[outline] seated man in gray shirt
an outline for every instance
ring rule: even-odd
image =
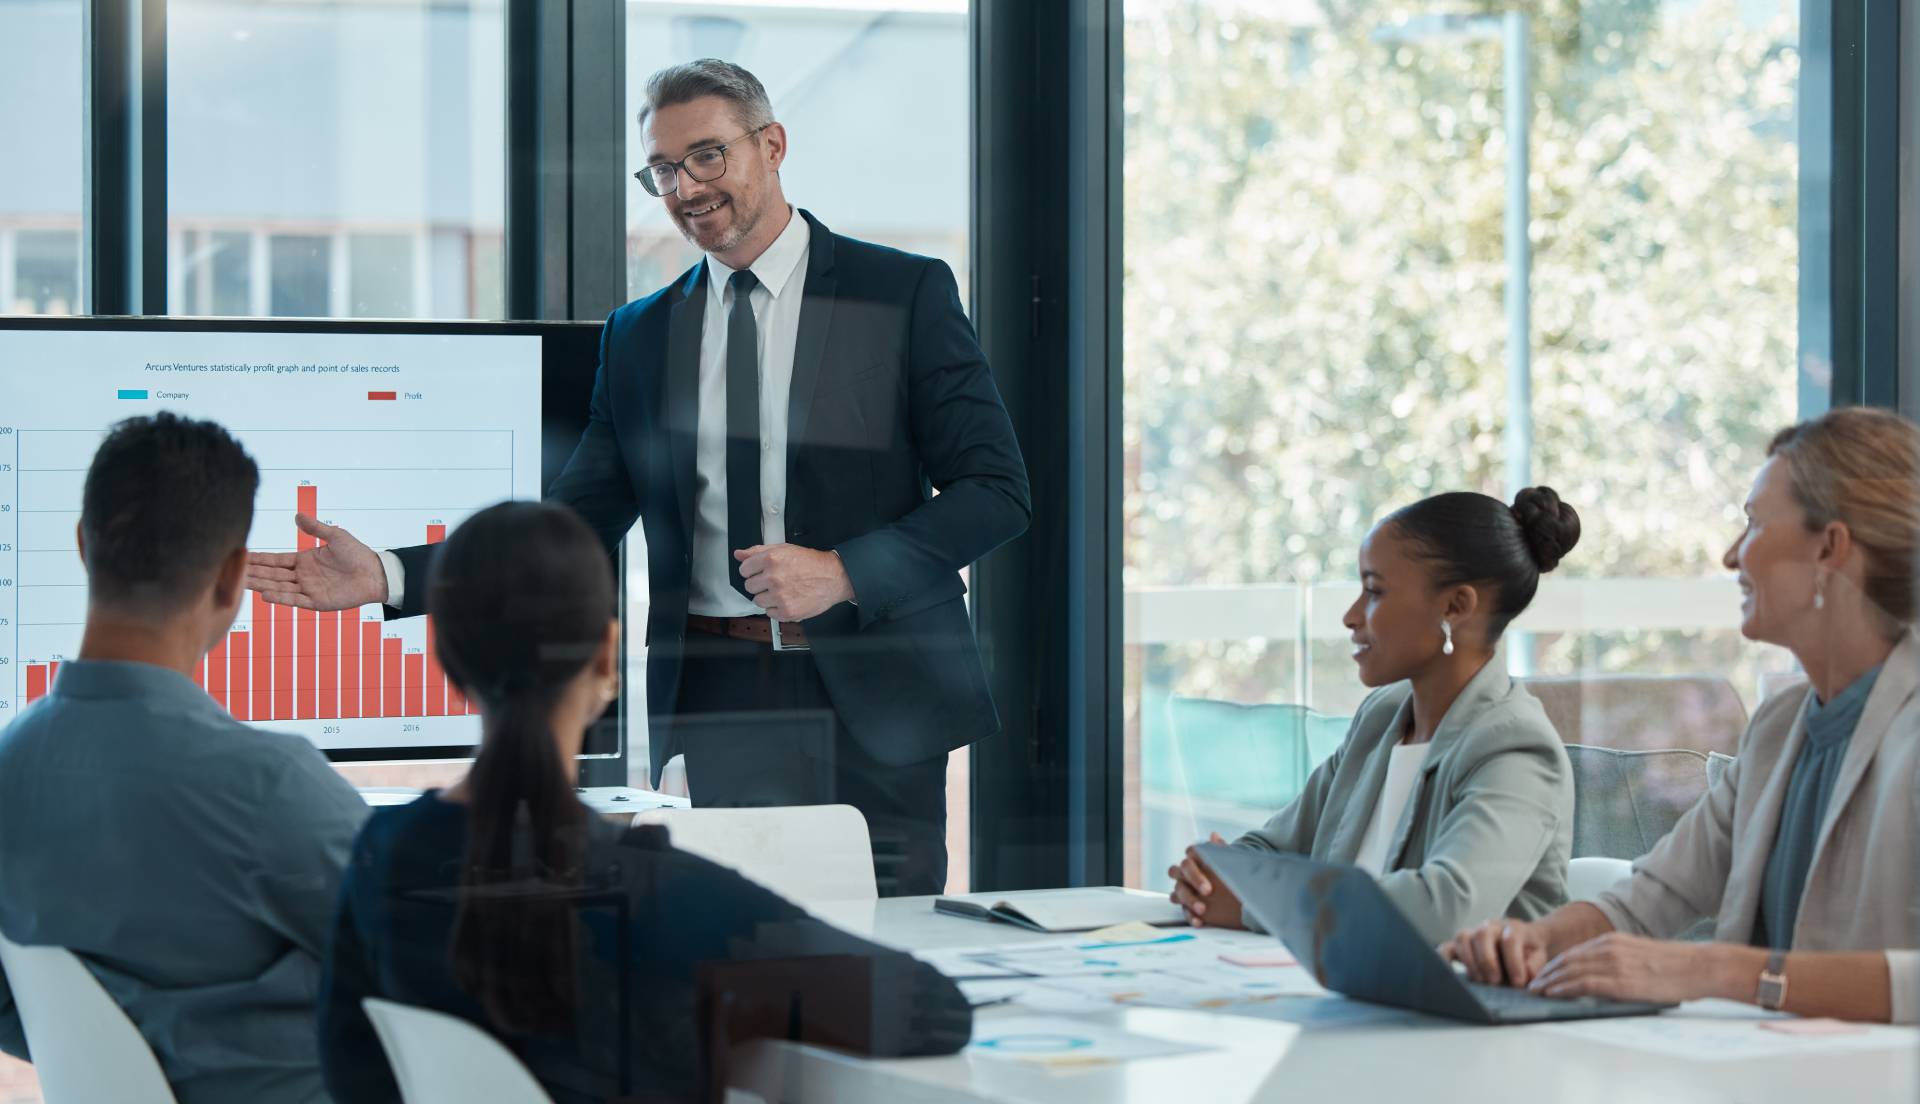
[[[18,944],[59,945],[75,952],[127,1012],[155,1053],[181,1104],[326,1101],[316,1054],[315,1000],[336,891],[366,805],[311,744],[296,736],[261,731],[234,719],[188,675],[229,628],[241,602],[258,473],[254,460],[220,426],[162,414],[122,422],[104,439],[86,476],[78,535],[88,579],[86,623],[77,659],[63,664],[49,692],[0,734],[0,933]],[[29,1059],[28,1042],[4,976],[0,976],[0,1050]]]

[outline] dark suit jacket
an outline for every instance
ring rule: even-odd
[[[786,513],[788,543],[840,553],[859,604],[842,604],[804,623],[822,680],[849,735],[882,763],[918,762],[999,731],[964,599],[961,569],[1024,531],[1030,518],[1029,481],[1008,416],[945,263],[833,234],[806,211],[811,237],[791,385]],[[644,523],[651,590],[647,684],[650,713],[670,716],[677,701],[689,598],[694,511],[698,365],[707,282],[704,260],[675,283],[615,310],[606,322],[588,428],[547,497],[575,508],[613,549],[638,518]],[[397,617],[424,612],[430,545],[398,550],[409,581]],[[654,775],[678,748],[670,738],[651,741]]]

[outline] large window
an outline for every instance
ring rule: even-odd
[[[0,0],[0,115],[0,313],[69,314],[83,311],[82,236],[84,181],[83,9],[80,0]],[[30,1066],[0,1054],[0,1104],[40,1100],[37,1082]]]
[[[1279,808],[1338,739],[1361,696],[1339,618],[1356,593],[1357,543],[1392,508],[1445,489],[1511,496],[1515,483],[1548,483],[1582,512],[1585,537],[1508,638],[1505,661],[1516,675],[1693,674],[1726,678],[1749,709],[1787,658],[1738,636],[1738,595],[1717,560],[1740,529],[1740,506],[1771,430],[1795,417],[1797,0],[1651,0],[1645,3],[1525,2],[1523,19],[1452,14],[1496,5],[1370,0],[1223,3],[1218,0],[1128,0],[1125,44],[1125,504],[1128,880],[1153,887],[1189,839],[1244,830]],[[1532,257],[1509,249],[1508,216],[1521,214]],[[1507,125],[1508,93],[1531,126]],[[1508,178],[1515,157],[1530,159],[1531,173]]]
[[[790,152],[781,174],[786,197],[839,233],[939,258],[954,268],[964,301],[969,289],[970,147],[970,50],[967,0],[903,0],[805,4],[768,0],[692,5],[649,0],[631,0],[627,7],[627,116],[629,159],[637,168],[643,147],[635,120],[648,76],[669,64],[713,56],[741,63],[762,80],[789,135]],[[628,294],[645,296],[686,271],[701,257],[670,223],[662,202],[628,180]],[[950,757],[948,796],[949,889],[964,890],[968,875],[968,756],[964,748]],[[628,536],[628,625],[644,625],[648,598],[640,529]],[[630,773],[637,784],[648,771],[643,729],[629,727]],[[645,651],[630,635],[628,687],[644,687]]]
[[[82,6],[79,0],[0,0],[0,102],[10,106],[0,115],[0,247],[0,313],[69,314],[83,310],[81,267],[84,143],[82,64]]]
[[[168,5],[169,143],[169,304],[173,313],[416,318],[497,318],[505,312],[500,260],[504,229],[505,65],[502,0],[396,0],[379,3],[325,0],[293,4],[248,0],[174,0]]]
[[[627,89],[630,161],[641,147],[633,117],[643,102],[646,77],[672,63],[710,56],[738,62],[763,80],[791,143],[782,177],[788,200],[811,211],[836,232],[940,258],[953,267],[964,298],[969,286],[970,135],[970,54],[967,0],[910,0],[796,4],[782,0],[751,0],[695,5],[654,0],[633,0],[628,4]],[[628,180],[628,288],[636,296],[649,293],[689,268],[699,256],[670,223],[661,202]]]

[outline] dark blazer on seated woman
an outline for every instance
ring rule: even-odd
[[[1504,658],[1496,653],[1455,698],[1432,738],[1413,794],[1395,821],[1380,886],[1427,940],[1437,943],[1464,927],[1502,916],[1534,919],[1565,903],[1573,823],[1574,793],[1570,763],[1561,741],[1537,700],[1507,675]],[[1379,688],[1363,702],[1342,745],[1311,774],[1301,795],[1267,822],[1234,842],[1238,845],[1345,863],[1355,862],[1382,792],[1394,748],[1408,729],[1412,706],[1411,683],[1403,681]]]
[[[671,847],[663,828],[647,827],[624,832],[592,817],[577,911],[577,1006],[573,1030],[564,1038],[538,1038],[494,1031],[561,1103],[624,1096],[691,1100],[699,1090],[700,1041],[695,1010],[695,970],[700,962],[828,955],[858,955],[871,963],[871,1054],[889,1056],[952,1053],[970,1038],[971,1008],[952,982],[921,962],[833,928],[735,871]],[[483,1009],[457,983],[450,963],[470,810],[429,793],[410,805],[377,810],[358,839],[344,882],[320,998],[320,1053],[326,1081],[336,1100],[359,1103],[401,1100],[384,1052],[360,1002],[371,996],[457,1015],[493,1030]],[[622,1048],[631,1083],[621,1087]]]

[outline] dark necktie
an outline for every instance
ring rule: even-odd
[[[760,470],[760,398],[757,329],[749,295],[759,282],[749,269],[733,273],[729,281],[733,296],[728,322],[726,365],[726,415],[727,433],[726,466],[729,555],[727,565],[734,589],[750,598],[731,551],[762,544]]]

